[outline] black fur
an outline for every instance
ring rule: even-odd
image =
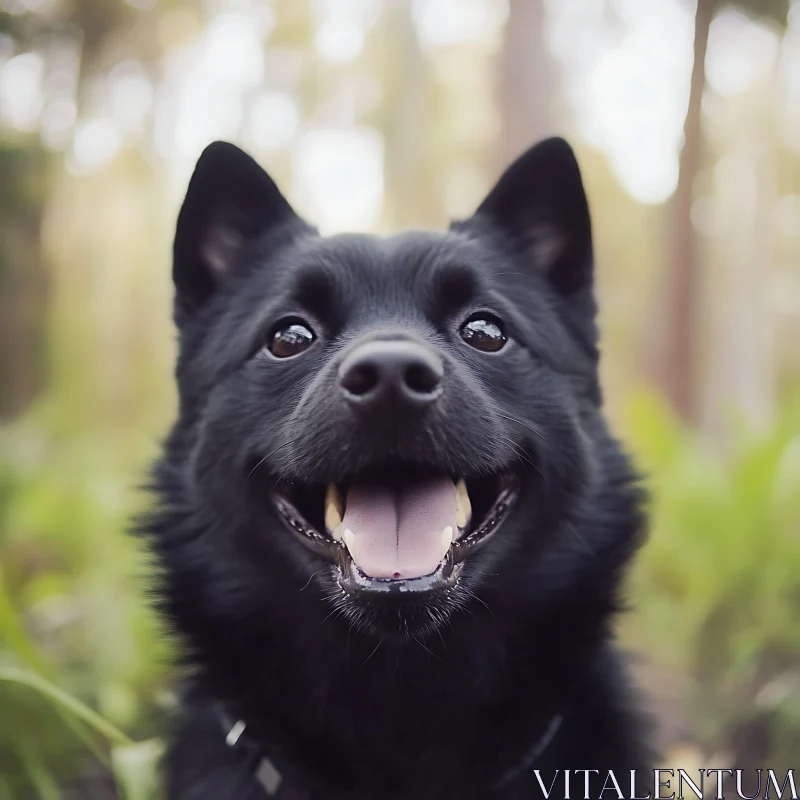
[[[643,536],[642,498],[635,474],[602,417],[589,214],[577,164],[566,142],[553,138],[531,149],[510,167],[475,215],[443,232],[412,231],[385,238],[357,234],[323,238],[293,212],[269,177],[245,153],[219,142],[203,152],[178,221],[174,252],[180,412],[154,473],[159,509],[143,526],[162,570],[160,607],[181,636],[192,675],[167,763],[170,799],[262,798],[251,772],[226,745],[212,704],[218,701],[247,722],[249,735],[296,768],[314,799],[539,798],[533,768],[551,776],[554,769],[645,770],[651,766],[647,735],[609,632],[624,568]],[[377,605],[341,592],[333,565],[304,549],[265,499],[277,482],[326,484],[392,458],[437,465],[453,474],[484,475],[513,467],[522,477],[521,499],[493,539],[468,561],[455,590],[415,602]],[[435,347],[445,362],[445,392],[430,413],[369,423],[352,415],[335,390],[334,375],[343,351],[363,334],[385,329],[408,331]],[[505,322],[510,344],[496,354],[472,350],[458,335],[459,324],[475,310],[492,312]],[[319,339],[295,359],[274,359],[263,348],[278,322],[288,317],[308,319]],[[557,713],[565,720],[536,764],[525,759]]]

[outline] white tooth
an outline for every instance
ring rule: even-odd
[[[330,532],[335,540],[340,541],[342,538],[342,524],[340,523]]]
[[[442,558],[446,555],[449,550],[453,540],[453,529],[450,525],[444,528],[442,535]]]
[[[351,555],[354,555],[355,545],[355,534],[349,529],[345,529],[343,534],[343,538],[346,545]]]
[[[341,524],[343,515],[343,505],[341,496],[336,486],[332,482],[327,489],[325,501],[325,525],[327,530],[337,538],[335,535],[336,528]]]
[[[456,486],[456,522],[458,527],[462,529],[466,528],[471,518],[471,504],[464,479],[462,477]]]

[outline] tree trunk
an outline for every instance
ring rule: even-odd
[[[439,204],[435,187],[431,185],[431,173],[427,166],[426,142],[429,137],[430,74],[419,44],[411,12],[411,3],[393,0],[385,11],[387,38],[394,50],[396,82],[387,87],[394,96],[390,120],[386,126],[384,169],[385,195],[390,229],[441,223],[437,215]]]
[[[743,413],[749,423],[763,430],[774,416],[776,380],[775,321],[770,299],[775,258],[775,239],[773,217],[779,191],[777,152],[779,100],[777,75],[774,69],[765,73],[753,87],[739,98],[730,101],[725,123],[726,139],[723,145],[725,154],[715,169],[714,205],[715,209],[714,244],[715,257],[705,278],[706,290],[715,299],[708,315],[714,326],[708,340],[708,367],[704,372],[704,403],[703,430],[722,447],[730,438],[730,412]]]
[[[8,147],[0,146],[0,216],[4,220],[0,236],[0,421],[13,418],[23,412],[41,388],[45,379],[44,340],[48,294],[48,275],[40,247],[40,229],[48,160],[37,144]]]
[[[694,55],[689,104],[684,128],[685,140],[680,159],[678,185],[669,210],[666,250],[666,268],[656,330],[655,351],[650,370],[655,382],[683,420],[695,424],[699,415],[698,362],[699,350],[698,325],[701,279],[696,235],[691,222],[694,183],[703,159],[702,100],[706,81],[705,60],[710,26],[718,0],[698,0],[695,22]]]
[[[554,83],[554,70],[544,41],[545,11],[543,0],[510,0],[502,48],[498,57],[496,80],[496,93],[501,129],[496,143],[492,169],[497,174],[518,155],[537,141],[556,132],[556,119]]]

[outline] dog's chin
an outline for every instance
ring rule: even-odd
[[[454,476],[434,466],[389,461],[327,485],[311,485],[280,479],[268,499],[290,535],[331,566],[330,571],[340,595],[352,601],[392,608],[430,603],[439,605],[452,595],[459,583],[464,564],[498,533],[518,499],[520,482],[518,473],[512,466],[487,476]]]

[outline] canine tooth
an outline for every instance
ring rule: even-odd
[[[326,491],[325,506],[325,525],[329,532],[334,533],[337,527],[341,524],[343,515],[343,504],[341,496],[335,484],[331,483]]]
[[[442,558],[446,555],[452,543],[453,539],[453,529],[450,525],[444,528],[442,535],[442,551],[443,549]]]
[[[464,479],[462,477],[456,486],[456,523],[459,528],[464,529],[470,521],[471,515],[471,503]]]
[[[342,524],[340,523],[330,532],[335,540],[340,541],[342,538]]]
[[[349,529],[345,529],[343,535],[344,542],[352,556],[354,554],[355,546],[355,534]]]

